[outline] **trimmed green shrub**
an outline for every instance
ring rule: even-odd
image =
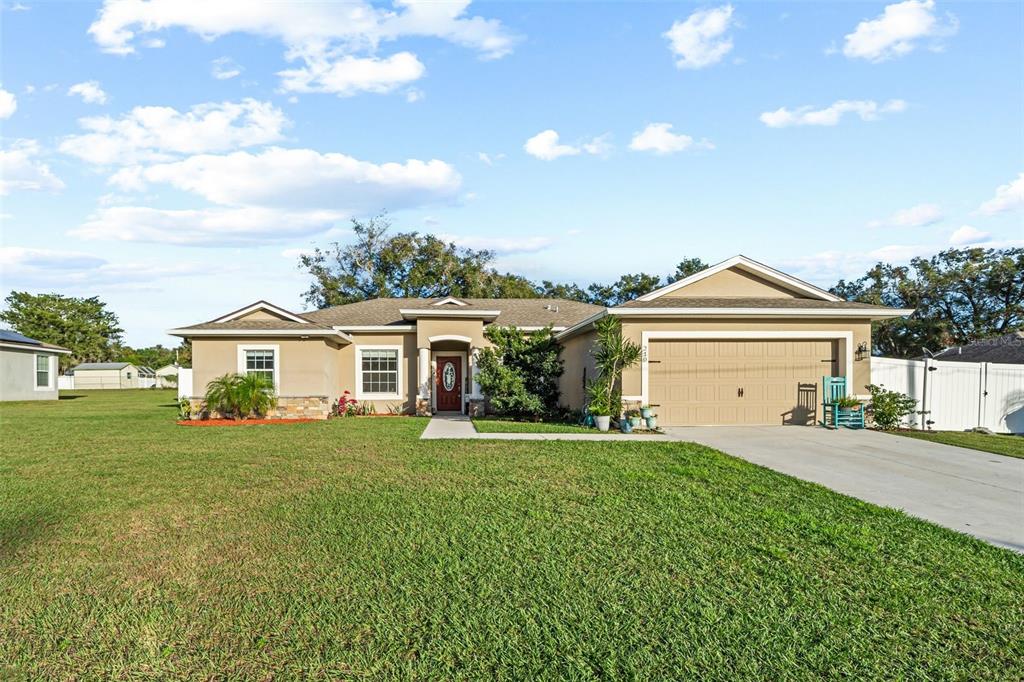
[[[889,390],[877,385],[871,384],[866,387],[872,396],[868,408],[876,427],[883,430],[893,430],[899,428],[906,417],[915,413],[918,401],[902,393]]]
[[[558,381],[564,370],[560,354],[561,350],[550,327],[528,334],[514,327],[489,327],[484,334],[494,346],[479,350],[476,361],[478,371],[476,379],[492,408],[499,415],[517,418],[538,418],[558,412],[559,394]]]

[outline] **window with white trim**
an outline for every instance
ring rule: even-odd
[[[367,394],[379,394],[396,395],[399,390],[399,349],[361,349],[360,384],[361,392]]]
[[[275,370],[276,362],[275,351],[271,349],[248,349],[244,351],[245,355],[245,373],[259,375],[264,377],[269,381],[271,385],[275,385]]]
[[[35,355],[35,386],[38,388],[49,388],[51,384],[50,380],[51,372],[51,366],[50,356],[44,355]]]

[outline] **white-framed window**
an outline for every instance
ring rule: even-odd
[[[48,355],[38,354],[34,356],[34,389],[40,391],[53,390],[53,364],[54,356]]]
[[[356,346],[355,386],[357,399],[400,399],[402,386],[402,346]]]
[[[276,344],[261,344],[257,345],[238,345],[238,374],[259,374],[271,381],[276,391],[280,389],[280,347]]]

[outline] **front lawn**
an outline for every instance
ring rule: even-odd
[[[0,679],[292,679],[781,678],[1020,679],[1024,674],[1024,557],[904,515],[848,498],[695,445],[626,439],[621,442],[529,441],[419,441],[426,419],[344,419],[310,424],[193,428],[176,426],[171,392],[107,391],[49,403],[0,404]]]
[[[1020,458],[1024,458],[1024,436],[1000,434],[993,435],[974,432],[939,431],[900,430],[891,432],[903,436],[920,439],[997,454]]]
[[[574,424],[545,422],[525,422],[494,418],[473,418],[473,425],[479,433],[599,433],[598,429]]]

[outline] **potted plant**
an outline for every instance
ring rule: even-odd
[[[835,403],[839,409],[852,411],[861,409],[862,405],[860,400],[853,396],[847,395],[848,396],[843,396],[837,399]]]
[[[625,434],[632,433],[633,429],[633,425],[630,419],[624,418],[619,421],[620,431]]]
[[[657,428],[657,415],[651,411],[646,418],[646,424],[648,428],[653,430]]]
[[[646,419],[650,417],[652,413],[652,409],[650,405],[645,405],[640,408],[640,417]]]
[[[626,417],[630,423],[633,428],[639,428],[642,422],[641,412],[635,409],[631,409],[626,413]]]
[[[600,379],[589,383],[587,387],[588,401],[588,411],[593,417],[596,425],[599,431],[605,432],[609,430],[612,410],[608,392]]]

